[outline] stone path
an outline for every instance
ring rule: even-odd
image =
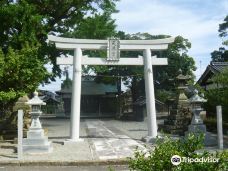
[[[113,159],[117,159],[129,157],[133,157],[134,151],[136,147],[140,150],[146,152],[147,150],[142,143],[137,142],[137,141],[132,139],[119,130],[117,128],[106,125],[105,122],[100,121],[96,120],[96,121],[87,120],[86,122],[87,126],[88,134],[91,138],[91,142],[93,146],[95,152],[98,158],[102,160]]]

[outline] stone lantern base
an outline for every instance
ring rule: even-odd
[[[160,128],[162,130],[166,133],[177,135],[179,135],[183,136],[185,132],[186,131],[188,130],[188,126],[191,120],[191,113],[187,107],[183,108],[179,107],[178,109],[173,109],[170,111],[170,115],[168,116],[167,120],[164,121],[164,125],[161,125]]]
[[[48,153],[52,152],[53,148],[50,141],[48,141],[48,137],[44,135],[44,130],[42,129],[38,129],[40,130],[29,130],[27,133],[27,138],[24,138],[23,141],[23,151],[24,153],[33,154]]]
[[[188,126],[188,131],[186,132],[191,132],[195,133],[196,132],[200,132],[206,134],[206,126],[203,124],[192,124]]]

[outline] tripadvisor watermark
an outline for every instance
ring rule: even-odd
[[[182,162],[189,163],[202,163],[207,162],[212,163],[216,163],[220,160],[218,158],[210,157],[193,158],[187,157],[180,157],[179,155],[175,155],[171,157],[171,162],[172,164],[177,166],[178,165]]]

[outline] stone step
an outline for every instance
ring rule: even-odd
[[[48,137],[44,136],[46,137],[41,138],[37,139],[39,138],[27,138],[23,139],[23,145],[44,145],[48,144]]]
[[[40,130],[29,130],[27,133],[27,138],[29,138],[30,140],[30,138],[34,139],[38,138],[37,139],[43,138],[44,136],[44,130],[42,129]]]
[[[53,147],[51,146],[51,142],[47,142],[47,144],[43,145],[23,145],[23,152],[29,154],[38,154],[45,153],[49,153],[53,151]]]
[[[165,120],[164,123],[166,125],[189,125],[189,123],[190,125],[189,120],[185,119],[187,120]]]
[[[182,125],[161,125],[162,128],[167,130],[178,129],[183,129],[184,126]]]

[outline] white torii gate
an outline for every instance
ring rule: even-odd
[[[174,38],[159,39],[153,40],[104,40],[82,39],[78,39],[58,37],[49,35],[47,41],[55,43],[56,48],[66,50],[74,50],[74,58],[57,58],[57,64],[62,65],[73,65],[73,80],[72,91],[71,114],[70,137],[70,141],[76,142],[81,140],[79,139],[80,121],[80,111],[81,89],[81,79],[82,65],[144,65],[144,75],[145,83],[146,99],[146,103],[148,122],[148,139],[157,137],[157,125],[156,116],[155,101],[153,77],[153,72],[152,65],[168,65],[167,58],[156,58],[156,56],[151,56],[151,51],[164,50],[168,48],[168,44],[173,42]],[[108,58],[90,57],[82,55],[82,50],[103,50],[108,48]],[[120,50],[131,51],[143,51],[143,58],[141,55],[137,58],[119,58],[111,57],[118,55]]]

